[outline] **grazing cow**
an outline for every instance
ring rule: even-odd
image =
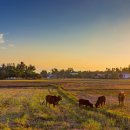
[[[105,96],[101,96],[99,97],[98,98],[98,99],[95,105],[96,109],[97,108],[101,106],[101,108],[104,104],[105,106],[106,98]]]
[[[57,96],[47,95],[46,98],[46,107],[48,102],[50,107],[50,103],[51,105],[52,103],[54,108],[56,104],[57,106],[59,102],[59,101],[63,99],[62,98],[61,96]]]
[[[93,108],[93,104],[88,100],[83,99],[79,99],[79,107],[83,105],[85,105],[87,107],[88,106],[92,108]]]
[[[125,93],[124,92],[120,92],[118,96],[119,105],[124,105],[125,95]]]

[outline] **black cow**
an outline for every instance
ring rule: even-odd
[[[106,97],[105,96],[101,96],[99,97],[98,98],[98,99],[95,105],[96,109],[97,108],[101,106],[101,108],[104,104],[105,106],[106,101]]]
[[[88,106],[92,108],[93,108],[93,104],[88,100],[83,99],[79,99],[79,107],[82,107],[80,106],[85,105],[87,107]]]
[[[59,101],[63,99],[62,98],[61,96],[57,96],[47,95],[46,98],[46,107],[48,102],[50,107],[50,103],[51,105],[52,103],[54,108],[56,104],[57,106],[59,102]]]

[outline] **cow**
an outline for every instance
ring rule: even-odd
[[[124,105],[125,95],[125,93],[124,92],[120,92],[118,95],[119,106],[120,105]]]
[[[82,107],[80,106],[85,105],[87,107],[88,106],[92,108],[93,108],[93,104],[88,100],[83,99],[79,99],[79,107]]]
[[[104,104],[105,106],[106,101],[106,97],[105,96],[101,96],[99,97],[98,98],[98,99],[95,105],[96,109],[97,108],[101,106],[101,108]]]
[[[63,99],[62,98],[61,96],[57,96],[47,95],[46,98],[46,107],[48,102],[50,107],[50,103],[51,105],[52,103],[54,108],[56,104],[57,106],[59,102],[59,101]]]

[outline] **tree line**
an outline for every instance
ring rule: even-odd
[[[44,70],[39,74],[43,75],[41,76],[45,78],[49,75],[50,75],[50,79],[52,75],[52,78],[88,78],[97,79],[95,78],[101,79],[99,78],[104,79],[119,79],[123,78],[123,74],[129,74],[130,77],[130,66],[129,66],[127,67],[121,68],[123,67],[117,68],[106,68],[106,70],[104,71],[89,71],[91,70],[85,71],[76,71],[72,68],[69,68],[66,70],[63,69],[59,70],[56,68],[52,69],[50,73],[49,71],[48,74],[46,70]]]
[[[0,79],[15,78],[13,77],[18,78],[29,79],[29,78],[31,79],[40,78],[40,75],[34,71],[36,70],[35,66],[31,65],[28,65],[28,66],[23,62],[21,62],[16,65],[13,63],[6,64],[2,64],[0,67]]]
[[[13,78],[18,79],[32,79],[49,78],[96,78],[113,79],[117,79],[122,78],[122,74],[125,73],[130,73],[130,66],[122,68],[106,68],[106,70],[104,71],[89,71],[91,70],[85,71],[76,71],[72,68],[58,70],[57,68],[53,68],[50,72],[47,72],[47,70],[43,70],[39,73],[36,72],[36,67],[33,65],[27,65],[23,62],[21,62],[17,64],[12,63],[6,64],[2,64],[0,67],[0,79],[9,79]]]

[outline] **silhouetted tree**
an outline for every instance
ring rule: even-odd
[[[46,70],[42,70],[40,73],[40,74],[43,78],[47,78],[47,74],[48,74]]]

